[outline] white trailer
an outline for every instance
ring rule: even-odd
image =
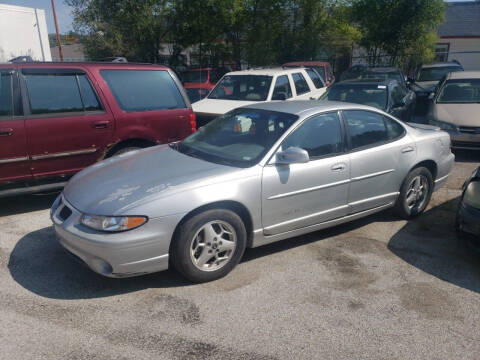
[[[11,59],[20,56],[30,56],[33,60],[42,61],[51,61],[51,56],[45,14],[45,10],[10,5],[0,4],[0,63],[9,61]]]

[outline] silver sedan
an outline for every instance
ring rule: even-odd
[[[239,108],[219,117],[180,143],[169,144],[123,154],[93,165],[74,176],[52,206],[51,216],[60,243],[95,271],[108,277],[126,277],[164,270],[171,265],[191,281],[200,282],[213,280],[228,274],[241,259],[246,247],[255,247],[347,222],[392,207],[403,219],[419,215],[426,207],[433,191],[444,184],[452,168],[454,157],[450,150],[449,134],[431,126],[408,125],[377,109],[353,104],[318,101],[294,101],[266,103]]]

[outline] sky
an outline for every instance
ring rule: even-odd
[[[5,4],[29,7],[33,7],[43,9],[45,10],[48,30],[49,33],[54,33],[55,29],[53,17],[51,7],[51,0],[0,0],[0,4],[4,3]],[[55,4],[57,13],[57,19],[59,24],[60,32],[65,33],[73,29],[72,24],[72,19],[71,8],[63,3],[63,0],[55,0]],[[462,1],[460,0],[448,0],[451,2]]]

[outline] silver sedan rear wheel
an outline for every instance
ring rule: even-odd
[[[230,260],[235,250],[237,238],[235,230],[232,225],[224,221],[218,220],[207,222],[198,230],[191,241],[190,250],[190,254],[192,262],[199,270],[206,271],[214,271],[219,269],[226,265]]]
[[[427,177],[423,174],[419,174],[413,178],[408,186],[407,193],[405,199],[406,205],[411,211],[415,209],[422,209],[427,198],[429,193],[429,183]]]
[[[424,211],[429,203],[434,185],[432,174],[429,169],[422,167],[417,167],[410,172],[405,179],[400,189],[399,195],[395,207],[396,212],[402,219],[410,219],[416,217]]]

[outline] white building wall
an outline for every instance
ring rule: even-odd
[[[5,62],[17,56],[31,56],[34,60],[45,61],[51,61],[51,56],[45,14],[45,10],[0,4],[0,63]]]
[[[442,38],[437,42],[444,44],[448,43],[449,45],[448,61],[455,59],[459,61],[462,65],[465,70],[480,70],[480,38]]]

